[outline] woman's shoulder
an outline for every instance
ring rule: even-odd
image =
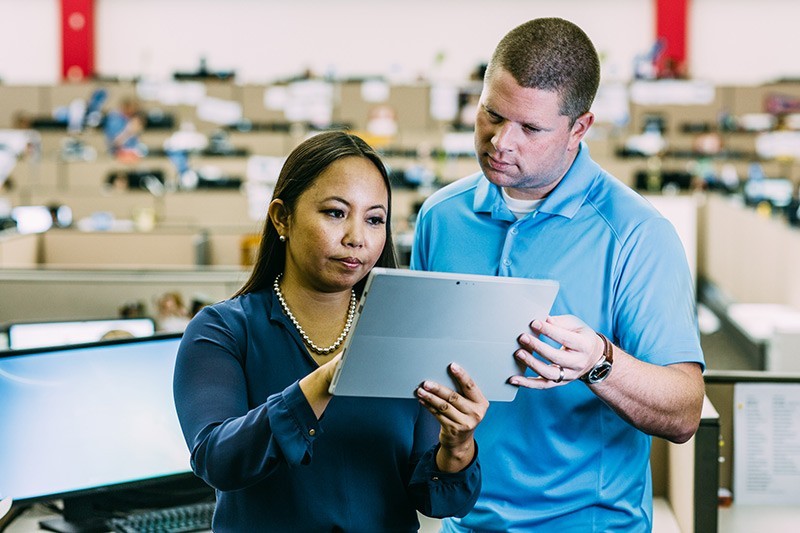
[[[212,323],[220,325],[224,324],[229,329],[248,329],[248,323],[256,317],[263,317],[271,302],[269,298],[270,293],[265,290],[232,297],[203,307],[192,320],[193,323],[206,325]]]

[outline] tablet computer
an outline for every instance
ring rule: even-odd
[[[547,318],[559,288],[557,281],[478,275],[416,271],[375,267],[369,274],[350,333],[344,345],[342,359],[334,375],[329,389],[332,395],[401,398],[415,398],[414,391],[426,379],[457,388],[447,369],[450,363],[456,362],[467,371],[490,401],[512,401],[518,388],[507,383],[509,377],[523,373],[525,369],[512,355],[519,347],[517,339],[521,333],[530,332],[530,321]]]

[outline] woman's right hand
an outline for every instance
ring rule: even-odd
[[[437,466],[443,472],[457,472],[468,466],[474,457],[476,449],[473,435],[477,426],[482,420],[490,404],[478,386],[465,370],[453,362],[448,369],[459,385],[460,393],[443,385],[430,381],[425,381],[417,390],[417,396],[421,404],[427,408],[438,420],[441,427],[439,436],[440,446],[437,456]]]
[[[328,391],[337,367],[341,359],[341,352],[329,361],[319,367],[311,373],[300,380],[299,384],[300,388],[313,410],[318,420],[322,416],[332,396]]]

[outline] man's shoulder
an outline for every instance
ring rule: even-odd
[[[650,221],[664,220],[662,214],[646,199],[637,192],[604,170],[598,176],[598,180],[586,199],[586,204],[612,228],[616,233],[621,235],[628,234],[636,228]]]

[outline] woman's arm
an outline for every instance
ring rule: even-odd
[[[307,464],[311,459],[313,442],[319,431],[317,418],[297,382],[269,396],[266,402],[252,408],[248,404],[247,381],[243,364],[244,356],[237,340],[245,336],[233,330],[216,310],[205,308],[187,327],[179,350],[174,379],[174,394],[177,414],[190,451],[193,471],[213,487],[222,490],[237,490],[251,485],[268,476],[280,463]]]

